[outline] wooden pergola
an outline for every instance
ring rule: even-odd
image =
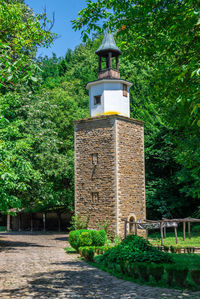
[[[183,241],[185,241],[186,235],[186,224],[187,222],[188,230],[188,237],[190,240],[191,236],[191,223],[200,223],[200,219],[198,219],[187,217],[188,218],[178,219],[165,219],[165,218],[161,220],[148,220],[141,222],[137,222],[129,221],[126,219],[122,219],[124,222],[124,236],[126,239],[127,233],[127,224],[134,226],[134,234],[137,235],[137,230],[140,229],[146,230],[146,237],[148,240],[148,230],[151,229],[156,229],[160,228],[161,240],[161,244],[163,247],[164,243],[164,238],[166,238],[166,228],[174,227],[174,231],[176,240],[176,244],[178,244],[178,239],[177,230],[178,224],[183,223]]]
[[[11,221],[10,216],[14,215],[18,215],[18,231],[21,231],[21,214],[24,213],[30,213],[30,230],[32,233],[33,229],[33,214],[36,213],[42,213],[43,229],[44,233],[46,230],[46,214],[51,212],[55,212],[57,214],[58,220],[58,230],[60,233],[61,229],[61,214],[66,211],[66,207],[59,206],[61,207],[57,207],[43,211],[28,211],[24,208],[20,209],[16,209],[16,208],[9,209],[7,216],[7,231],[10,231],[11,229]]]

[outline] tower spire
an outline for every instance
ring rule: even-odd
[[[117,46],[113,36],[112,33],[109,33],[109,28],[108,26],[104,36],[101,44],[96,53],[99,57],[99,64],[98,79],[107,78],[113,78],[118,79],[120,78],[119,65],[119,60],[118,58],[120,54],[121,56],[121,51]],[[106,68],[102,70],[102,60],[106,58]],[[113,64],[113,58],[117,59],[116,60],[116,66],[114,69]]]

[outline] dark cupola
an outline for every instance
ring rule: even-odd
[[[96,52],[96,53],[99,57],[99,64],[98,79],[118,79],[120,78],[119,65],[119,55],[121,55],[121,51],[120,50],[117,46],[114,39],[113,35],[107,30],[100,46]],[[106,61],[106,68],[102,70],[102,62],[104,58]],[[116,64],[116,68],[113,68],[113,58],[115,58]]]

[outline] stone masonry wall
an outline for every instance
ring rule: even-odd
[[[144,128],[142,122],[137,122],[130,119],[131,121],[117,120],[117,157],[118,189],[118,234],[123,235],[124,229],[124,222],[120,219],[126,218],[129,220],[131,216],[136,220],[146,220],[145,189],[145,176],[144,153]],[[138,230],[138,234],[144,235],[144,231]]]
[[[110,230],[116,234],[116,197],[115,168],[115,120],[112,118],[95,118],[91,119],[85,120],[75,122],[75,211],[84,216],[88,216],[90,213],[90,221],[89,226],[94,229],[98,227],[98,223],[102,224],[107,220],[109,220],[110,226]]]
[[[124,223],[121,219],[133,217],[136,220],[146,220],[145,193],[144,146],[144,132],[143,123],[129,118],[115,115],[110,115],[81,120],[75,122],[75,211],[84,216],[90,215],[90,228],[98,228],[98,223],[102,224],[105,220],[109,220],[110,226],[110,232],[123,236],[124,232]],[[138,230],[138,234],[144,235],[144,232]]]

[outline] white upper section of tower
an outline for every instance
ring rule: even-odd
[[[86,87],[89,91],[89,107],[90,117],[93,117],[101,115],[105,115],[116,114],[125,116],[130,118],[130,109],[129,90],[132,85],[133,84],[129,82],[121,79],[101,79],[93,82],[89,82]]]

